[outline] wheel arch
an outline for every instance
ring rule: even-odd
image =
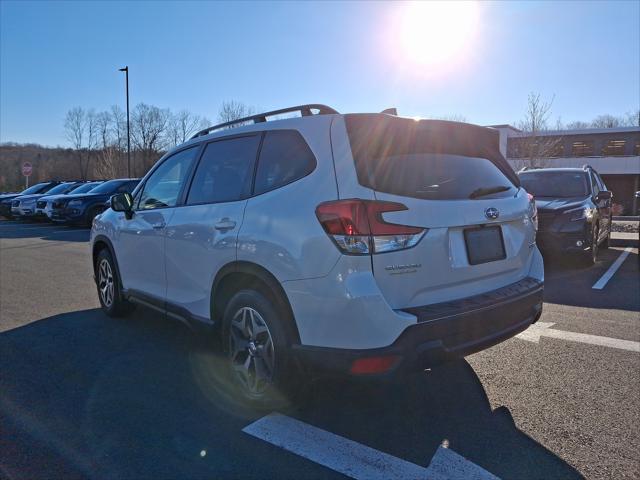
[[[294,315],[288,298],[280,283],[273,274],[263,267],[255,263],[243,261],[236,261],[226,265],[220,269],[215,278],[211,289],[210,308],[211,319],[217,324],[221,324],[222,316],[227,303],[236,292],[244,287],[251,288],[257,288],[270,297],[277,305],[288,313],[291,320],[290,325],[294,343],[300,344],[300,338]]]
[[[114,263],[119,286],[122,288],[123,284],[120,276],[120,272],[118,262],[113,245],[110,239],[103,235],[97,235],[93,241],[92,250],[92,263],[94,275],[94,279],[95,281],[96,265],[97,258],[100,252],[105,249],[108,250]]]

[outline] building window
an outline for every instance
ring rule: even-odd
[[[625,140],[609,140],[603,148],[602,153],[605,156],[619,156],[625,154]]]
[[[640,156],[640,142],[636,142],[634,149],[634,155],[638,156],[639,154]]]
[[[549,152],[549,156],[552,157],[562,157],[564,153],[564,146],[562,143],[558,142],[550,146]]]
[[[572,143],[572,155],[577,157],[584,156],[589,156],[593,155],[593,142],[588,142],[578,141]]]

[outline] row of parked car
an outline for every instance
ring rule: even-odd
[[[19,193],[0,194],[0,215],[7,218],[41,220],[77,225],[90,226],[94,218],[108,208],[111,196],[118,193],[132,192],[140,180],[126,178],[103,181],[49,181],[36,184]]]

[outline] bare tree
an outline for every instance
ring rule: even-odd
[[[87,113],[80,107],[75,107],[67,112],[64,125],[65,135],[71,144],[76,156],[80,176],[83,180],[87,178],[88,170],[88,156],[85,156],[87,144]]]
[[[120,151],[124,151],[126,148],[126,132],[126,114],[119,106],[113,105],[110,110],[111,122],[111,126],[114,143]]]
[[[628,112],[624,115],[623,120],[623,126],[633,126],[640,127],[640,109],[636,109],[638,110]]]
[[[133,142],[142,159],[142,174],[150,168],[160,155],[160,153],[165,146],[165,135],[167,126],[169,111],[158,107],[140,103],[134,107],[131,124],[131,131]]]
[[[118,149],[113,137],[113,125],[112,127],[113,118],[110,112],[104,111],[96,115],[97,144],[96,161],[94,164],[94,171],[97,176],[101,178],[115,178],[117,174],[117,167],[116,163],[118,155]]]
[[[469,120],[463,115],[459,114],[449,114],[447,115],[439,115],[430,117],[431,119],[438,120],[442,120],[456,122],[461,122],[465,123]]]
[[[571,130],[580,130],[590,128],[590,124],[586,122],[582,121],[575,121],[571,122],[566,125],[566,129]]]
[[[211,125],[211,122],[207,119],[198,115],[193,114],[187,110],[182,110],[176,114],[169,114],[167,126],[167,141],[170,146],[178,145],[187,141],[194,133]]]
[[[531,92],[528,96],[527,110],[523,119],[519,122],[518,126],[522,133],[519,139],[514,142],[517,145],[516,150],[516,154],[520,159],[519,163],[526,167],[537,168],[547,166],[548,162],[548,158],[557,156],[559,155],[563,140],[561,136],[557,135],[544,135],[544,132],[549,131],[549,119],[554,98],[549,101],[543,99],[540,94]]]
[[[623,120],[610,114],[603,114],[605,115],[600,115],[594,119],[591,123],[591,128],[615,128],[621,126]]]
[[[218,123],[224,123],[240,119],[251,115],[254,113],[254,109],[241,102],[233,100],[228,101],[224,101],[221,106],[218,113]],[[234,126],[241,126],[239,124]]]

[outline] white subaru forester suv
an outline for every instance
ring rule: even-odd
[[[94,272],[102,309],[109,316],[123,315],[138,303],[185,322],[218,325],[231,376],[246,402],[264,406],[290,387],[297,373],[343,373],[356,376],[390,376],[401,372],[416,371],[487,348],[520,332],[541,317],[544,263],[536,245],[536,206],[500,152],[497,130],[463,123],[403,118],[390,114],[341,114],[323,105],[305,105],[254,116],[209,128],[160,158],[132,194],[121,193],[111,198],[111,208],[94,220],[91,236]],[[273,120],[269,118],[297,112],[299,117]]]

